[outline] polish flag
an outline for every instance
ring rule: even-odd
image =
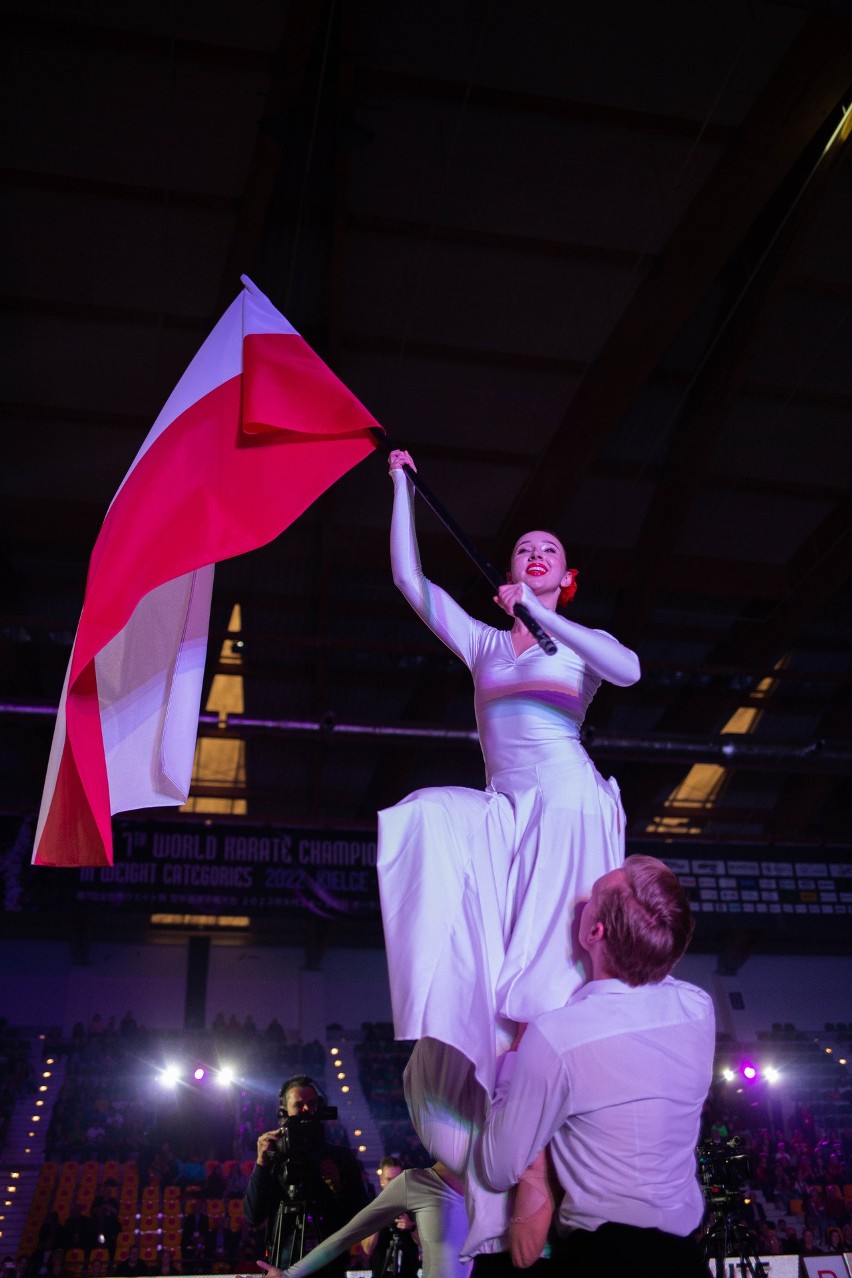
[[[243,276],[244,289],[207,338],[169,398],[111,504],[91,557],[82,613],[60,703],[35,841],[34,864],[60,866],[112,865],[111,813],[184,803],[190,785],[205,660],[214,564],[272,541],[341,476],[375,448],[371,430],[379,425],[249,279]]]

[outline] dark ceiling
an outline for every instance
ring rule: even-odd
[[[35,707],[56,705],[79,612],[89,554],[108,503],[173,385],[247,272],[418,463],[429,485],[484,551],[502,563],[516,532],[545,525],[560,533],[582,575],[573,616],[638,648],[645,676],[634,689],[602,691],[589,716],[589,746],[601,769],[618,774],[633,839],[656,829],[763,850],[788,842],[852,852],[849,781],[852,764],[852,321],[852,142],[841,122],[852,97],[852,19],[843,6],[756,0],[451,0],[121,0],[2,3],[6,257],[3,400],[0,811],[25,815],[38,806],[52,725]],[[422,783],[482,784],[479,752],[466,739],[300,730],[298,723],[470,731],[473,716],[468,677],[410,613],[390,582],[386,544],[391,490],[379,455],[358,466],[273,545],[217,569],[208,687],[233,604],[241,605],[245,715],[279,724],[246,731],[246,787],[222,778],[201,793],[245,797],[249,820],[369,828],[376,810]],[[421,512],[424,568],[484,619],[495,613],[487,586],[427,510]],[[740,710],[746,734],[720,735]],[[725,771],[690,773],[702,761]]]

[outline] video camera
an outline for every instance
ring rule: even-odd
[[[749,1154],[737,1152],[741,1143],[739,1138],[735,1137],[723,1143],[705,1142],[697,1149],[699,1178],[707,1207],[714,1212],[727,1212],[742,1196],[743,1183],[750,1170]]]
[[[326,1121],[338,1119],[338,1109],[333,1106],[321,1106],[316,1111],[304,1114],[280,1116],[281,1125],[279,1138],[276,1144],[276,1152],[282,1159],[288,1159],[294,1156],[314,1155],[320,1153],[325,1146],[325,1135],[322,1124]]]

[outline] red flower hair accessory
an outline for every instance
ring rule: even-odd
[[[573,599],[577,591],[577,578],[579,574],[579,570],[573,568],[567,569],[567,573],[572,578],[567,585],[561,588],[558,600],[559,605],[564,607]]]

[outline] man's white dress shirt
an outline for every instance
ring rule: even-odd
[[[545,1014],[529,1025],[518,1050],[505,1056],[493,1106],[485,1126],[479,1152],[482,1174],[496,1190],[515,1184],[538,1152],[550,1143],[554,1165],[565,1194],[558,1214],[561,1233],[576,1228],[593,1230],[608,1220],[685,1236],[699,1226],[704,1204],[696,1173],[695,1151],[702,1107],[711,1081],[715,1041],[714,1007],[706,992],[667,976],[662,982],[633,988],[616,979],[590,980],[563,1007]]]

